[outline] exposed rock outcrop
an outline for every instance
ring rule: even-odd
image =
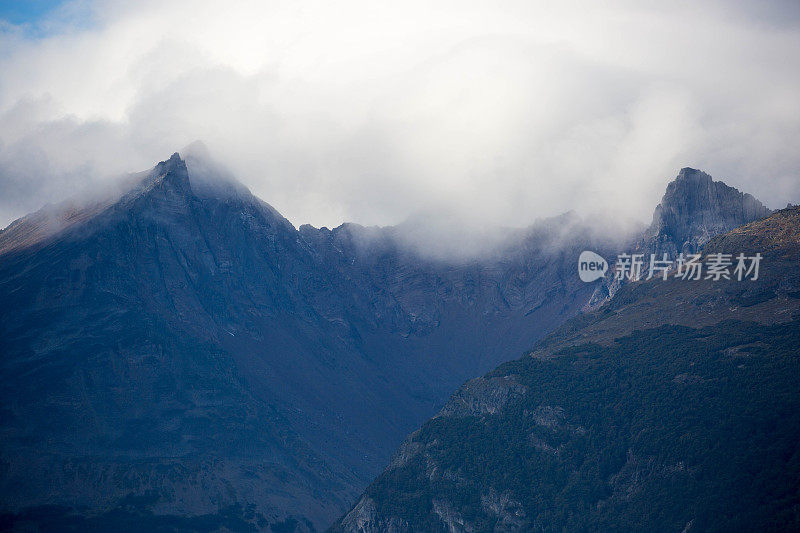
[[[670,257],[675,257],[679,253],[694,253],[713,237],[727,232],[745,224],[768,216],[772,212],[750,194],[742,192],[719,181],[713,181],[711,176],[702,171],[686,167],[680,170],[678,176],[669,184],[660,204],[656,207],[651,225],[645,233],[641,246],[647,253],[666,254]]]

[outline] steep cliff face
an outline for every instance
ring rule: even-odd
[[[682,169],[674,180],[669,184],[660,204],[656,207],[651,225],[644,235],[644,248],[655,253],[666,253],[673,258],[679,253],[694,253],[704,244],[713,237],[755,220],[768,216],[771,211],[750,194],[744,193],[719,181],[715,181],[705,172],[687,167]]]
[[[529,354],[459,388],[439,414],[408,437],[391,462],[333,530],[366,533],[382,531],[592,531],[653,529],[678,531],[797,530],[797,481],[800,476],[796,445],[800,436],[800,397],[795,382],[800,369],[800,209],[792,207],[708,241],[703,252],[764,254],[758,280],[654,280],[625,284],[613,300],[596,312],[575,318],[538,343]]]
[[[518,354],[547,331],[579,311],[592,290],[574,277],[574,257],[584,248],[611,250],[613,239],[595,233],[574,216],[555,218],[514,234],[504,249],[478,259],[451,261],[421,257],[403,245],[395,230],[345,225],[335,229],[295,228],[277,212],[203,161],[172,156],[118,194],[84,206],[53,206],[19,221],[0,234],[0,338],[2,391],[2,508],[37,522],[53,517],[33,506],[63,505],[57,520],[85,520],[99,528],[110,515],[146,524],[172,520],[187,527],[325,527],[349,505],[407,433],[438,410],[457,385]]]
[[[675,259],[681,252],[685,255],[697,253],[710,239],[753,221],[762,219],[772,212],[750,194],[741,192],[720,181],[713,181],[712,177],[704,172],[687,167],[682,169],[674,180],[669,183],[660,203],[655,209],[651,224],[644,232],[629,243],[625,253],[639,253],[644,255],[644,262],[649,261],[650,253],[661,259],[665,253],[668,258]],[[610,300],[620,288],[623,282],[616,278],[612,267],[597,287],[584,310],[595,310]]]

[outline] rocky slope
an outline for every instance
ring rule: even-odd
[[[405,440],[389,466],[333,529],[365,533],[374,531],[655,530],[684,531],[793,530],[800,527],[798,516],[800,467],[796,444],[800,438],[800,395],[795,384],[800,371],[800,208],[791,208],[708,241],[704,253],[764,254],[758,280],[654,280],[625,284],[613,300],[594,313],[575,318],[538,343],[529,354],[461,387],[440,413]]]

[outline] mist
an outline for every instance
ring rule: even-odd
[[[145,170],[198,138],[230,173],[295,224],[333,227],[347,221],[368,225],[395,225],[421,213],[445,213],[436,224],[520,227],[573,209],[582,215],[647,222],[667,183],[685,166],[699,168],[775,208],[800,201],[800,69],[786,68],[800,57],[800,17],[795,3],[681,3],[671,6],[622,2],[557,6],[527,2],[405,2],[282,3],[146,2],[69,2],[33,25],[0,24],[0,227],[29,212],[134,171]]]

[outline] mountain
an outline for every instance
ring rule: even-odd
[[[598,284],[581,282],[575,274],[575,259],[585,249],[609,258],[638,240],[615,227],[569,214],[539,221],[528,228],[501,231],[465,226],[452,233],[452,221],[429,214],[398,226],[380,228],[346,224],[333,229],[293,225],[249,191],[195,146],[90,198],[43,208],[0,231],[0,376],[4,383],[0,413],[0,524],[72,527],[79,530],[181,528],[193,530],[322,530],[343,514],[382,469],[404,437],[440,410],[456,387],[519,355],[560,324],[581,312]],[[702,209],[684,213],[690,224],[711,226]],[[727,221],[727,203],[716,202],[708,212]]]
[[[694,253],[713,237],[748,223],[768,216],[772,212],[751,195],[740,191],[719,181],[715,181],[705,172],[687,167],[680,170],[678,176],[669,184],[660,204],[656,207],[651,225],[645,233],[643,239],[643,248],[650,253],[667,254],[673,258],[679,253]]]
[[[800,529],[800,454],[800,392],[797,387],[800,364],[800,208],[793,207],[711,239],[702,247],[705,254],[763,255],[757,279],[686,280],[674,277],[627,283],[599,310],[574,318],[537,343],[528,354],[462,386],[439,413],[407,438],[384,471],[333,529],[357,532],[446,531],[623,531],[651,529],[669,531],[783,531]],[[699,231],[672,234],[684,250],[698,242]],[[692,226],[665,214],[663,228]],[[667,202],[656,213],[682,213]],[[706,227],[714,228],[714,218],[704,217]],[[741,205],[755,205],[745,197]]]
[[[517,356],[546,333],[580,311],[594,288],[574,277],[574,258],[584,248],[610,254],[621,246],[617,234],[597,230],[573,214],[543,220],[524,230],[512,230],[485,255],[452,259],[427,255],[407,243],[415,242],[407,227],[367,228],[349,223],[334,229],[294,226],[207,158],[191,150],[185,158],[177,154],[148,171],[130,176],[121,187],[99,192],[91,199],[45,207],[0,231],[0,377],[4,384],[0,397],[0,523],[9,527],[70,527],[79,530],[182,528],[192,530],[322,530],[344,513],[408,433],[438,411],[457,385]]]
[[[713,237],[730,231],[745,224],[761,219],[772,212],[751,195],[737,190],[699,170],[686,167],[681,169],[675,179],[669,183],[661,201],[654,211],[651,224],[636,241],[627,253],[638,253],[643,255],[643,261],[647,264],[652,253],[660,259],[666,254],[668,258],[675,259],[680,254],[695,254]],[[611,299],[625,281],[616,277],[612,268],[597,287],[584,310],[595,310]]]

